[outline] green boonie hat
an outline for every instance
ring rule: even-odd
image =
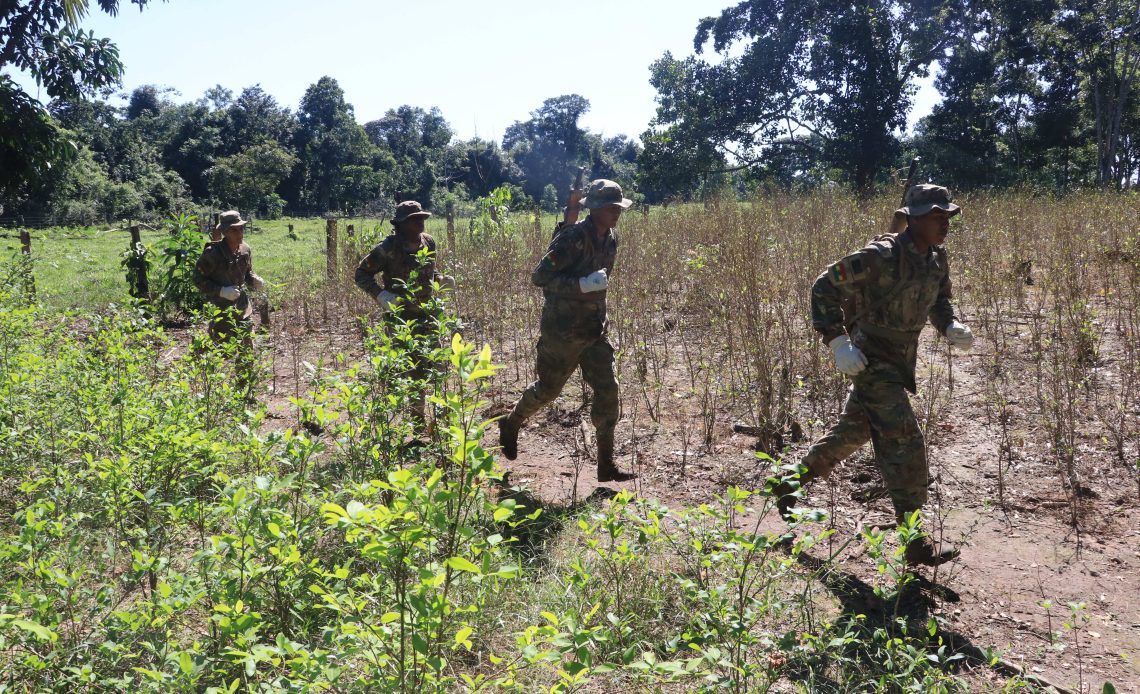
[[[632,204],[632,200],[624,198],[620,185],[609,179],[598,179],[590,182],[585,196],[581,202],[582,206],[589,209],[595,209],[611,205],[617,205],[624,209],[629,208]]]
[[[397,205],[395,214],[392,223],[397,225],[410,218],[426,218],[432,216],[431,213],[424,211],[420,203],[416,201],[411,200],[402,202]]]
[[[896,212],[915,217],[923,216],[936,208],[946,211],[950,216],[960,213],[960,207],[952,202],[949,190],[945,187],[932,184],[915,184],[907,190],[904,200],[904,206]]]
[[[219,216],[219,221],[214,231],[222,232],[232,227],[243,227],[248,223],[242,219],[238,211],[234,210],[230,210],[221,213]]]

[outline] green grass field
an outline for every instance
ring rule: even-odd
[[[127,286],[120,256],[129,246],[129,232],[124,228],[67,228],[59,227],[32,231],[32,242],[35,280],[40,301],[54,308],[92,308],[128,300]],[[255,271],[273,283],[294,282],[304,279],[318,284],[323,277],[326,264],[326,220],[317,218],[284,218],[259,222],[247,232],[246,239],[253,251]],[[340,219],[338,223],[342,262],[348,263],[388,233],[391,227],[387,221],[373,218]],[[144,227],[141,232],[142,241],[152,249],[152,284],[161,271],[159,246],[166,236],[165,229],[151,230]],[[20,252],[18,233],[13,230],[0,238],[0,258],[8,258]],[[442,246],[446,244],[446,219],[434,216],[427,222],[427,230]],[[550,215],[543,218],[543,228],[553,228],[555,217]],[[459,219],[456,229],[467,230],[468,220]],[[346,234],[349,224],[354,227],[356,240]],[[203,245],[208,236],[203,233]]]

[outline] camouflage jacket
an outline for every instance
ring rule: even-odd
[[[827,343],[846,332],[844,306],[848,309],[852,340],[863,352],[872,366],[877,363],[911,391],[915,391],[915,370],[918,338],[928,319],[942,335],[955,318],[947,254],[942,246],[932,247],[925,257],[919,254],[908,230],[900,234],[872,242],[862,250],[830,265],[813,284],[811,300],[813,326]]]
[[[437,270],[435,264],[436,241],[427,233],[421,233],[419,247],[415,250],[407,250],[397,233],[393,232],[360,261],[354,276],[355,284],[374,298],[384,289],[400,297],[400,304],[405,316],[423,316],[424,312],[421,305],[431,299],[432,292],[431,282],[441,280],[442,276]],[[422,267],[417,255],[420,248],[426,248],[430,255]],[[414,270],[417,277],[412,286],[406,285]],[[380,283],[375,277],[380,274]]]
[[[545,299],[541,330],[550,334],[583,338],[598,337],[605,333],[606,321],[606,291],[583,293],[579,285],[579,279],[601,269],[612,275],[618,244],[617,234],[612,228],[599,240],[591,218],[559,228],[545,255],[532,273],[532,283],[543,289]]]
[[[207,243],[195,266],[193,277],[194,285],[215,305],[222,308],[234,308],[241,312],[242,318],[249,318],[252,312],[247,284],[261,280],[252,270],[252,258],[250,246],[243,242],[236,253],[231,252],[226,242],[222,240]],[[233,286],[241,292],[237,301],[229,301],[219,296],[220,290],[226,286]]]

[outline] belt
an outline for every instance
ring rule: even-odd
[[[544,292],[544,298],[548,301],[566,301],[590,304],[605,304],[606,300],[606,292],[602,291],[583,294],[563,294],[552,292]]]
[[[912,331],[897,330],[876,325],[859,322],[855,328],[871,336],[898,342],[909,342],[917,340],[923,328]]]

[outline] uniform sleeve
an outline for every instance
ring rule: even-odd
[[[578,277],[568,271],[576,262],[581,252],[580,240],[573,233],[565,233],[557,236],[551,243],[546,254],[536,267],[532,274],[532,284],[558,294],[582,294]]]
[[[869,280],[877,275],[879,255],[871,250],[865,249],[840,260],[828,267],[816,280],[811,290],[811,308],[813,328],[821,334],[824,343],[829,343],[838,336],[846,334],[842,307],[843,301]]]
[[[208,245],[203,251],[196,263],[193,274],[193,281],[196,287],[205,295],[209,297],[217,297],[223,285],[221,285],[211,279],[215,270],[214,265],[214,254],[210,252]]]
[[[944,335],[949,326],[956,318],[952,302],[952,286],[949,273],[949,264],[943,255],[946,267],[946,273],[941,281],[938,295],[929,312],[929,320],[939,333]]]
[[[384,271],[386,264],[382,246],[378,245],[359,263],[354,275],[354,281],[356,285],[371,297],[376,297],[384,288],[376,280],[376,275]]]

